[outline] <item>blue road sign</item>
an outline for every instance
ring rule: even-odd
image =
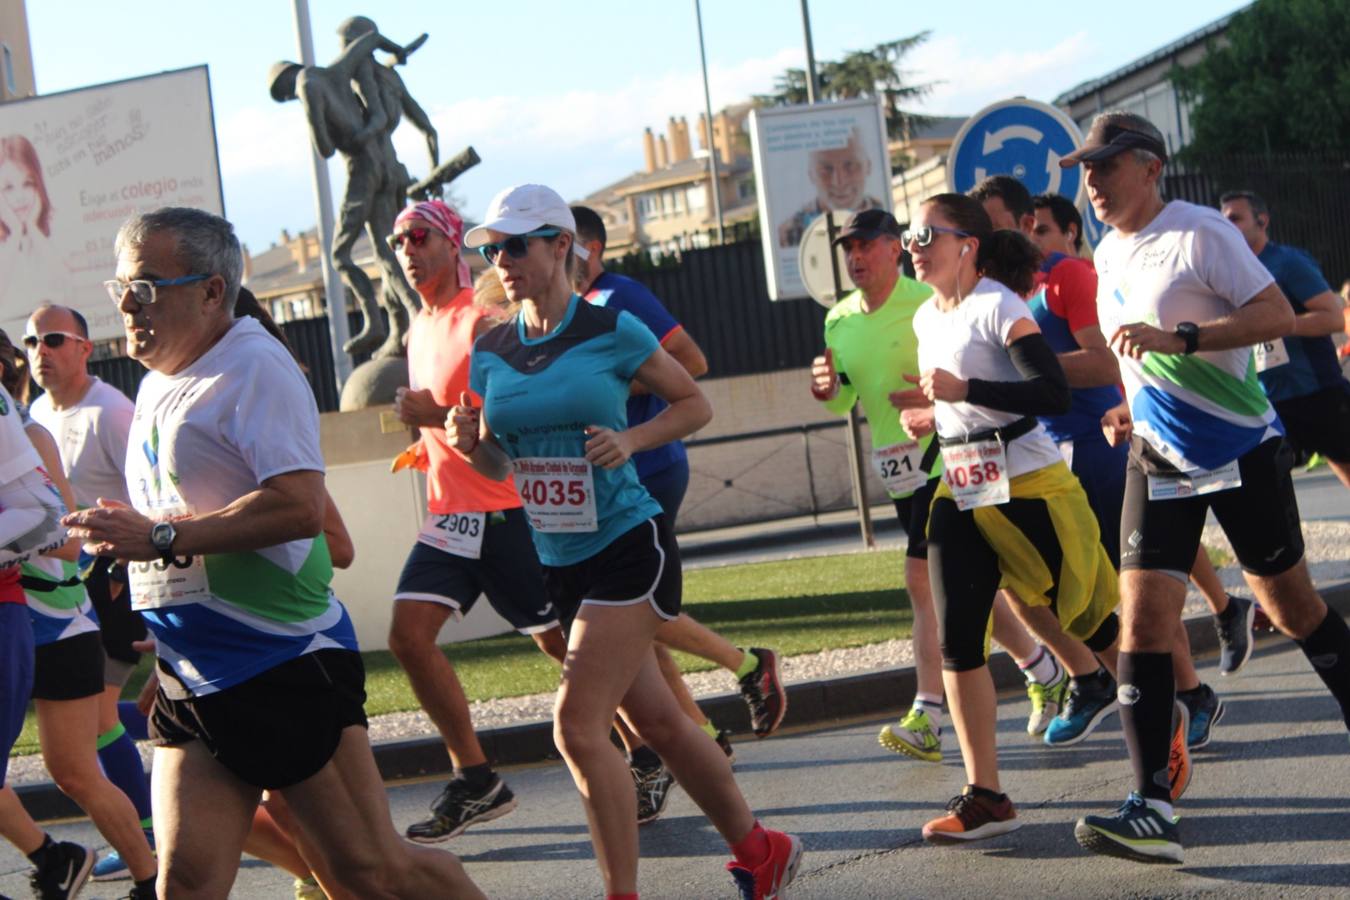
[[[1081,168],[1061,169],[1058,160],[1080,147],[1082,140],[1080,130],[1066,115],[1053,106],[1019,97],[990,105],[969,118],[958,133],[948,155],[947,180],[951,191],[965,193],[987,176],[1002,174],[1011,175],[1023,182],[1032,194],[1058,193],[1077,203],[1082,189]]]

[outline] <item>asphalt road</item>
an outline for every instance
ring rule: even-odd
[[[947,735],[944,764],[922,764],[892,756],[874,741],[879,722],[840,724],[738,745],[737,779],[765,823],[800,834],[808,850],[791,896],[799,898],[1002,897],[1350,897],[1350,744],[1337,710],[1300,653],[1287,640],[1275,639],[1263,646],[1240,677],[1219,679],[1209,659],[1202,668],[1229,705],[1212,747],[1198,753],[1193,783],[1180,808],[1187,863],[1182,867],[1140,865],[1081,852],[1072,837],[1072,822],[1084,813],[1108,811],[1120,802],[1132,782],[1115,718],[1077,747],[1050,750],[1025,735],[1026,698],[1008,695],[999,706],[1003,781],[1026,825],[1013,834],[961,849],[926,846],[918,830],[964,782],[954,736]],[[602,893],[575,788],[560,763],[512,770],[506,774],[522,805],[512,815],[472,830],[449,844],[489,896],[503,898],[590,898]],[[722,898],[736,895],[722,866],[728,855],[722,842],[685,796],[677,792],[663,818],[641,830],[643,898]],[[245,860],[232,897],[263,900],[292,897],[289,877],[260,862]],[[439,783],[391,785],[389,798],[399,827],[416,820],[438,791]],[[0,847],[0,894],[26,897],[25,867],[8,845]],[[53,827],[54,836],[102,844],[87,822]],[[87,887],[83,897],[120,897],[127,882]]]

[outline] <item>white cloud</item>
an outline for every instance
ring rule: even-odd
[[[1098,50],[1086,31],[1080,31],[1043,50],[1000,50],[992,52],[984,48],[968,46],[959,36],[940,36],[915,49],[906,63],[913,71],[912,81],[941,81],[919,107],[924,112],[957,115],[972,113],[988,104],[1016,96],[1023,96],[1048,102],[1074,81],[1074,75]]]

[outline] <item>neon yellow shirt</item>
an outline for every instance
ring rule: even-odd
[[[927,286],[901,275],[886,302],[880,309],[865,313],[862,306],[862,291],[855,290],[834,306],[826,316],[824,327],[825,345],[832,351],[834,364],[842,379],[839,394],[824,404],[829,410],[842,415],[857,401],[861,401],[870,429],[874,449],[910,441],[899,422],[899,412],[890,404],[889,393],[916,387],[901,376],[918,374],[918,341],[913,328],[913,315],[933,291]],[[919,441],[925,452],[934,437],[930,435]],[[941,471],[940,458],[930,474],[937,475]]]

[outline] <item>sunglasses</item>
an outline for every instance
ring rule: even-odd
[[[402,248],[405,242],[409,243],[412,247],[420,247],[424,245],[431,231],[428,227],[408,229],[388,235],[385,240],[390,249],[396,252]]]
[[[561,234],[561,229],[555,228],[541,228],[522,235],[515,235],[503,241],[483,245],[478,248],[480,253],[489,264],[495,265],[498,258],[504,250],[512,259],[519,259],[525,256],[528,250],[528,239],[534,237],[553,237]]]
[[[74,333],[59,331],[54,331],[41,334],[25,334],[22,339],[22,343],[29,352],[35,351],[40,342],[50,349],[58,349],[63,346],[68,338],[78,342],[86,342],[87,338]]]
[[[940,226],[927,225],[914,229],[907,229],[901,233],[901,241],[903,246],[908,247],[912,244],[921,247],[926,247],[931,244],[936,234],[951,234],[963,237],[973,237],[970,233],[958,229]]]
[[[157,300],[157,289],[161,287],[171,287],[203,281],[213,276],[206,274],[198,274],[169,279],[140,279],[124,282],[115,279],[102,282],[114,304],[120,305],[126,293],[130,292],[137,304],[142,306],[154,304]]]

